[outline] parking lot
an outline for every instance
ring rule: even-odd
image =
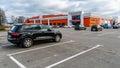
[[[7,41],[7,32],[0,32],[0,68],[119,68],[120,66],[120,29],[104,29],[103,31],[95,32],[91,32],[89,27],[87,30],[83,31],[76,31],[72,28],[59,28],[54,30],[59,30],[62,32],[63,36],[61,42],[53,42],[48,40],[44,41],[36,41],[34,45],[32,47],[28,48],[21,48],[16,46],[12,44]]]

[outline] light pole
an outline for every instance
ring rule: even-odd
[[[0,16],[0,25],[3,25],[3,18],[4,17]]]
[[[0,10],[0,26],[1,24],[1,8]]]
[[[2,21],[1,20],[1,15],[0,18],[0,25]]]

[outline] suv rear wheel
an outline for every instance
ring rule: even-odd
[[[22,44],[24,44],[22,46],[26,48],[31,47],[33,44],[33,40],[30,38],[26,38],[24,39]]]
[[[60,35],[56,35],[54,39],[55,42],[59,42],[61,40]]]

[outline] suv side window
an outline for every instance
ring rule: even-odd
[[[40,26],[36,25],[24,25],[22,29],[23,30],[40,30],[41,29]]]
[[[24,25],[22,29],[23,30],[30,30],[30,28],[31,30],[30,25]]]
[[[45,25],[40,25],[42,31],[48,31],[48,27]]]
[[[31,30],[40,30],[41,29],[40,26],[36,25],[30,25]]]

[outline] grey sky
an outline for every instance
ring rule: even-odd
[[[120,0],[1,0],[0,2],[0,6],[4,11],[5,9],[7,17],[14,16],[29,16],[27,17],[36,15],[49,14],[63,13],[67,13],[71,11],[81,11],[94,12],[101,14],[108,15],[118,15],[119,17],[120,13]]]

